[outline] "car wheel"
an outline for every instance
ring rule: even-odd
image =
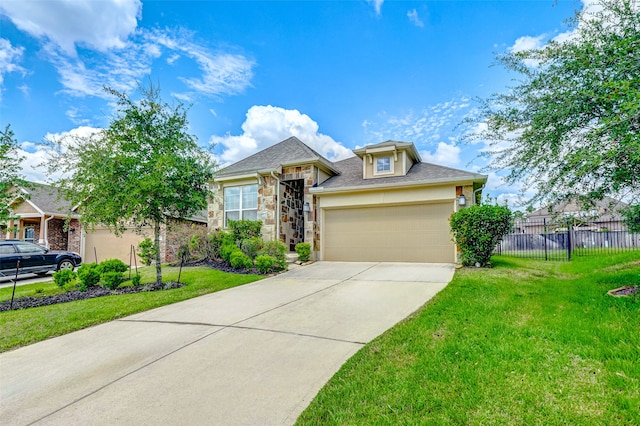
[[[67,259],[66,259],[59,262],[57,270],[59,270],[57,271],[69,269],[67,270],[73,270],[75,266],[73,262],[71,260]]]

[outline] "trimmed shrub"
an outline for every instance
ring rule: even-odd
[[[261,237],[262,221],[242,220],[229,220],[228,223],[229,230],[233,237],[233,240],[237,243],[249,238],[256,237]]]
[[[53,279],[55,283],[58,287],[62,289],[71,282],[76,279],[76,273],[69,269],[65,269],[57,271],[53,275]]]
[[[253,265],[252,260],[244,253],[240,249],[236,249],[230,256],[230,264],[233,268],[240,269],[251,269]]]
[[[226,241],[233,243],[231,235],[229,233],[222,231],[213,231],[206,236],[206,256],[207,260],[213,260],[221,258],[220,251],[223,244]]]
[[[142,263],[146,265],[146,266],[150,266],[153,260],[155,260],[157,251],[155,246],[153,242],[150,238],[146,238],[138,244],[138,249],[137,253]]]
[[[133,275],[131,279],[132,283],[133,286],[137,286],[141,285],[141,275],[137,273],[134,275]]]
[[[224,243],[221,248],[220,252],[220,256],[224,261],[229,262],[230,262],[232,253],[239,249],[236,245],[230,242],[224,242]]]
[[[277,271],[286,270],[288,266],[286,260],[286,255],[285,255],[287,248],[285,244],[278,240],[275,240],[264,242],[262,249],[257,253],[260,255],[267,255],[272,257],[276,259],[276,262],[274,266],[274,270]]]
[[[266,274],[272,271],[275,265],[276,261],[274,257],[267,255],[260,255],[255,258],[255,265],[257,270],[262,274]]]
[[[99,270],[101,273],[114,272],[124,273],[128,270],[128,266],[125,263],[118,259],[111,259],[103,261],[99,265]]]
[[[258,254],[258,252],[261,248],[263,244],[262,238],[258,237],[253,237],[246,239],[242,240],[240,247],[243,253],[245,253],[251,260],[255,259]]]
[[[79,281],[78,289],[81,291],[86,291],[89,287],[96,286],[100,281],[100,272],[98,264],[83,264],[78,268],[77,273],[77,277]]]
[[[121,284],[123,280],[123,276],[121,272],[112,271],[110,272],[106,272],[101,275],[100,280],[101,284],[106,288],[111,289],[109,290],[114,290]]]
[[[308,243],[303,243],[305,242],[296,244],[295,249],[298,255],[298,260],[302,262],[306,262],[309,261],[311,252],[311,245]]]
[[[464,266],[478,265],[483,267],[489,265],[491,255],[501,237],[511,231],[512,213],[508,207],[504,206],[484,204],[485,205],[476,205],[456,211],[449,219],[455,242],[461,250],[461,261]]]

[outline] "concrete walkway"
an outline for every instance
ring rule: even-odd
[[[0,354],[0,417],[2,424],[101,425],[181,424],[268,425],[292,424],[321,388],[343,363],[365,344],[416,310],[443,288],[453,276],[453,265],[437,264],[361,263],[320,262],[254,283],[174,304]]]

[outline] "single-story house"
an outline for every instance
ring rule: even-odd
[[[292,252],[297,242],[311,243],[313,256],[317,260],[351,261],[455,262],[457,254],[450,230],[449,216],[464,204],[474,204],[488,176],[423,162],[413,143],[391,140],[354,150],[355,156],[341,161],[331,162],[294,136],[218,171],[212,183],[213,196],[209,208],[209,229],[226,229],[229,220],[245,219],[262,220],[264,240],[281,239]]]
[[[572,219],[574,229],[578,230],[603,231],[626,231],[625,219],[620,211],[629,206],[627,203],[607,197],[600,200],[596,200],[593,205],[587,209],[582,205],[573,200],[559,202],[547,207],[541,208],[527,214],[524,220],[518,222],[516,232],[535,234],[547,232],[553,232],[555,228],[566,229],[566,218]]]
[[[0,239],[19,239],[36,243],[50,249],[72,251],[81,255],[85,263],[99,262],[108,259],[118,258],[128,264],[131,260],[131,246],[136,247],[144,239],[153,235],[151,228],[144,229],[139,234],[133,229],[127,229],[122,235],[117,236],[105,226],[97,226],[89,231],[82,224],[81,216],[61,198],[55,187],[43,184],[29,182],[28,187],[18,188],[19,194],[10,205],[14,215],[18,218],[3,225],[4,230],[0,231]],[[187,220],[172,221],[170,227],[162,226],[160,253],[163,262],[175,261],[178,250],[178,240],[193,227],[206,229],[207,221],[206,214],[203,213]],[[64,227],[67,220],[69,225]]]

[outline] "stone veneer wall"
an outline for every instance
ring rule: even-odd
[[[288,246],[290,251],[295,251],[295,245],[304,241],[304,218],[303,213],[304,180],[300,179],[291,181],[284,181],[282,184],[283,189],[281,199],[281,215],[280,240],[284,242]]]

